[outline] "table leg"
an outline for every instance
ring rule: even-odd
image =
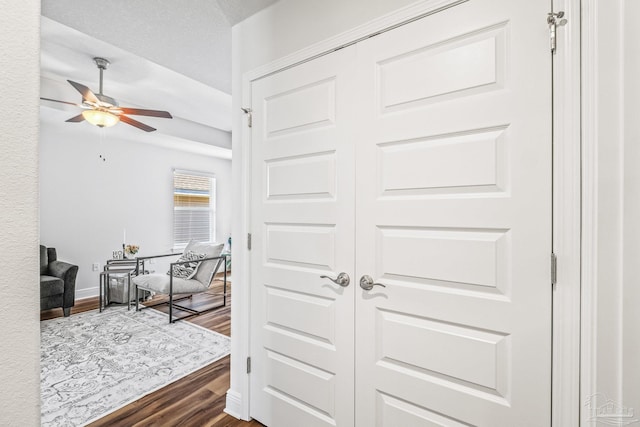
[[[127,310],[130,311],[131,307],[131,290],[132,286],[131,279],[131,272],[129,272],[127,276]]]
[[[103,285],[104,275],[101,273],[99,276],[99,312],[102,312],[103,308]]]

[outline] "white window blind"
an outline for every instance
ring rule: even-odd
[[[190,240],[194,239],[201,242],[215,242],[215,216],[216,182],[215,177],[203,173],[175,170],[173,177],[173,188],[174,212],[173,245],[175,249],[183,249]]]

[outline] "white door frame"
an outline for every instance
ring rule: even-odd
[[[557,279],[553,296],[552,426],[580,426],[580,345],[581,245],[581,175],[582,171],[581,152],[581,54],[580,46],[581,32],[581,0],[552,0],[554,12],[564,11],[568,23],[557,30],[557,50],[553,60],[554,108],[554,161],[553,206],[554,210],[553,227],[553,248],[558,260]]]
[[[581,237],[581,146],[580,22],[581,0],[552,0],[555,11],[564,11],[568,24],[558,29],[558,48],[554,57],[554,184],[553,250],[558,259],[557,279],[553,295],[552,426],[578,426],[580,406],[580,331]],[[235,203],[236,221],[234,228],[235,243],[233,247],[234,271],[234,294],[232,308],[231,387],[227,393],[226,412],[238,418],[249,420],[249,375],[246,371],[246,362],[250,354],[250,256],[245,239],[250,232],[251,212],[251,132],[247,125],[248,117],[244,119],[238,146],[234,151],[234,188],[239,193]],[[393,28],[439,10],[472,0],[422,0],[346,32],[313,45],[244,74],[242,81],[242,107],[251,107],[251,82],[273,73],[328,53],[342,46],[352,44],[375,33]],[[544,16],[539,18],[541,27],[546,25]],[[593,174],[592,170],[586,170],[584,174]]]
[[[581,3],[581,25],[582,29],[581,62],[582,66],[581,77],[582,139],[582,243],[582,262],[581,271],[582,277],[581,310],[582,314],[580,327],[581,333],[580,362],[581,366],[579,400],[581,419],[586,420],[589,415],[586,400],[597,393],[597,345],[598,329],[597,325],[598,267],[598,154],[599,148],[598,123],[600,114],[598,104],[598,20],[597,20],[599,0],[571,0]]]

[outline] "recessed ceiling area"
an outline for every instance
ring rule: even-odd
[[[120,48],[229,94],[231,90],[231,26],[262,9],[276,2],[276,0],[116,0],[105,1],[91,0],[42,0],[42,15],[98,39]]]
[[[81,104],[82,97],[66,80],[71,80],[85,85],[97,94],[99,87],[99,72],[92,58],[100,56],[109,60],[110,64],[104,74],[104,94],[116,99],[121,106],[169,111],[175,117],[170,120],[143,116],[140,120],[158,130],[149,134],[129,126],[119,131],[134,133],[136,139],[153,141],[155,135],[162,134],[172,140],[209,145],[219,156],[220,148],[228,152],[223,157],[230,157],[231,105],[231,26],[278,0],[190,0],[183,2],[168,0],[112,0],[108,2],[93,0],[43,0],[41,26],[41,97]],[[65,123],[64,120],[80,113],[78,107],[41,100],[41,119],[53,123],[59,121],[61,126],[86,126],[86,123]]]

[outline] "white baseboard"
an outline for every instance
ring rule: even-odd
[[[100,288],[96,287],[95,288],[81,289],[76,289],[75,296],[76,300],[94,297],[98,297],[99,295],[99,289]]]
[[[249,421],[250,419],[249,417],[245,418],[242,418],[242,396],[238,393],[230,389],[226,394],[226,406],[224,412],[235,418],[240,419],[245,421]]]

